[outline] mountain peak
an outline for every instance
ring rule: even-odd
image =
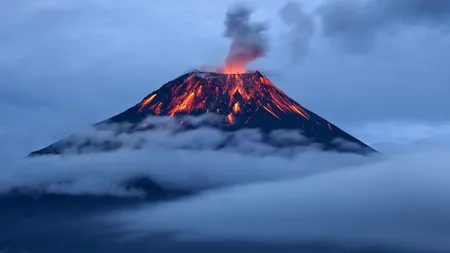
[[[265,110],[274,117],[280,120],[285,116],[291,114],[303,117],[308,120],[310,117],[308,112],[300,105],[291,99],[274,85],[268,78],[263,76],[259,71],[240,74],[225,74],[210,72],[192,72],[182,76],[172,81],[165,85],[160,89],[151,93],[137,105],[137,114],[152,115],[160,115],[173,116],[182,114],[187,115],[198,115],[206,113],[214,113],[227,116],[228,123],[233,124],[238,120],[245,122],[251,121],[251,114],[259,110]]]
[[[292,99],[279,89],[266,77],[258,71],[254,71],[236,74],[229,74],[200,71],[194,71],[185,74],[165,84],[160,88],[152,92],[136,105],[117,115],[98,124],[119,123],[130,123],[136,126],[132,129],[142,129],[143,121],[150,116],[167,116],[171,117],[188,116],[198,116],[208,114],[219,115],[223,117],[223,123],[216,127],[226,131],[231,131],[250,128],[259,130],[268,133],[274,130],[293,130],[301,132],[311,143],[317,143],[322,145],[324,149],[328,149],[340,151],[347,151],[334,142],[339,140],[356,144],[361,150],[356,152],[375,151],[365,144],[314,113],[305,108]],[[42,150],[31,153],[33,154],[43,154],[54,153],[57,142]],[[64,147],[72,145],[65,142]]]

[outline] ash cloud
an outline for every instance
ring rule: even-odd
[[[377,35],[384,31],[390,30],[395,32],[399,32],[402,26],[426,26],[442,30],[448,33],[450,26],[450,2],[445,0],[369,0],[365,1],[347,0],[338,0],[336,1],[329,1],[317,9],[322,25],[322,34],[336,42],[347,52],[362,53],[369,51],[372,47]]]
[[[310,45],[310,41],[314,35],[316,29],[316,25],[311,14],[306,13],[301,3],[290,1],[285,4],[279,12],[280,17],[286,25],[290,27],[290,31],[288,35],[288,39],[290,42],[290,46],[292,50],[293,56],[293,62],[295,63],[302,59],[307,53],[309,49]]]
[[[224,23],[226,28],[224,36],[231,39],[231,43],[228,54],[225,61],[225,65],[240,65],[237,67],[243,67],[252,61],[264,55],[264,54],[267,49],[267,38],[265,33],[268,29],[267,24],[262,22],[251,22],[251,15],[253,11],[250,7],[242,4],[232,6],[228,9]]]

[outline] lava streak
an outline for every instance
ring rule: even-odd
[[[225,31],[224,36],[230,39],[231,42],[227,57],[226,58],[224,67],[216,72],[227,74],[241,74],[248,73],[246,65],[258,58],[263,56],[266,49],[266,43],[267,37],[266,32],[268,28],[265,22],[255,22],[251,20],[251,17],[253,10],[248,6],[240,4],[232,7],[227,11],[224,23],[226,28]]]
[[[179,79],[167,83],[162,90],[152,94],[142,101],[138,106],[137,112],[140,113],[144,112],[155,115],[163,115],[172,116],[180,114],[186,115],[189,114],[197,115],[205,113],[217,113],[225,116],[227,122],[234,124],[238,122],[249,122],[251,114],[261,110],[264,110],[275,118],[280,119],[287,115],[298,115],[308,120],[310,116],[304,108],[290,98],[279,89],[267,78],[263,76],[259,72],[255,72],[243,74],[223,74],[199,72],[192,72]]]
[[[156,96],[156,94],[153,94],[153,95],[145,99],[141,104],[139,110],[139,112],[143,112],[142,111]]]

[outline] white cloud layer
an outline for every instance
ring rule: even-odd
[[[444,126],[429,126],[405,124],[403,133],[409,133],[408,129],[428,129],[413,135],[398,135],[396,129],[384,124],[385,135],[377,139],[381,142],[395,142],[400,145],[390,146],[396,151],[387,156],[366,158],[361,156],[326,153],[311,149],[293,156],[286,156],[281,153],[267,154],[267,147],[257,142],[257,134],[249,132],[240,136],[236,149],[215,151],[210,149],[212,141],[224,137],[219,133],[208,130],[200,130],[183,135],[163,135],[170,132],[157,131],[155,135],[146,135],[147,144],[140,150],[123,148],[115,152],[97,154],[52,156],[33,159],[13,160],[3,159],[4,163],[0,175],[0,193],[19,187],[46,192],[79,195],[94,195],[135,196],[143,193],[125,187],[124,182],[140,176],[148,176],[165,187],[191,190],[210,189],[196,196],[165,204],[144,206],[138,209],[117,212],[100,218],[101,222],[113,223],[127,237],[175,232],[177,240],[212,241],[229,240],[283,243],[298,242],[326,242],[343,244],[347,247],[359,247],[382,246],[410,250],[450,250],[450,245],[447,239],[450,232],[449,214],[450,209],[449,182],[450,148],[440,145],[449,139]],[[179,149],[189,147],[198,147],[200,137],[205,140],[198,150]],[[378,132],[368,127],[360,130],[368,135]],[[428,139],[428,145],[414,147],[414,143]],[[240,152],[249,145],[254,149],[252,154]]]
[[[121,144],[121,149],[104,153],[87,153],[79,156],[70,151],[60,156],[47,156],[24,159],[4,159],[4,166],[0,173],[0,192],[7,192],[13,189],[22,188],[57,193],[105,195],[136,195],[135,191],[128,192],[125,182],[138,177],[148,177],[167,187],[187,190],[226,186],[256,181],[272,180],[300,176],[305,176],[345,166],[375,161],[375,157],[367,157],[351,154],[328,154],[312,147],[304,148],[289,147],[278,149],[261,142],[261,136],[256,130],[247,130],[235,133],[225,133],[213,129],[203,128],[178,134],[172,123],[164,118],[157,129],[134,134],[120,134],[113,137],[114,131],[88,131],[70,138],[74,144],[78,139],[83,144],[87,138],[91,143],[102,143],[113,139]],[[285,142],[288,137],[292,142],[302,135],[288,131],[279,132],[271,137]],[[215,148],[227,138],[230,145],[219,150]],[[114,126],[113,130],[120,129]]]
[[[448,239],[450,232],[450,185],[449,157],[450,149],[430,149],[425,152],[398,155],[382,162],[336,170],[332,170],[308,177],[294,177],[280,181],[252,184],[207,192],[199,196],[171,203],[143,207],[138,210],[115,213],[105,220],[119,225],[128,234],[147,235],[164,232],[175,232],[177,240],[211,241],[220,240],[244,240],[264,242],[322,242],[341,243],[348,247],[391,247],[409,250],[450,250],[450,243]],[[299,167],[315,168],[314,162]],[[287,164],[278,164],[280,169],[287,168]],[[333,166],[331,160],[328,169]]]

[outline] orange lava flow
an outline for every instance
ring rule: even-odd
[[[231,124],[235,124],[235,122],[233,114],[230,113],[230,115],[229,113],[226,119],[227,122]]]
[[[234,114],[238,114],[240,111],[240,109],[239,102],[236,102],[233,107],[233,112]]]
[[[142,111],[156,96],[156,94],[153,95],[143,101],[140,106],[139,111],[139,112],[143,112]]]
[[[140,114],[143,110],[147,110],[156,115],[164,115],[173,116],[179,114],[191,114],[214,113],[220,114],[226,116],[226,121],[232,124],[239,122],[241,115],[244,125],[252,117],[248,114],[264,110],[275,118],[280,119],[289,114],[297,115],[305,119],[309,120],[310,116],[306,110],[276,87],[269,79],[263,76],[258,72],[242,74],[223,74],[200,72],[194,72],[181,79],[177,79],[168,83],[155,93],[142,101],[138,106],[138,111]]]
[[[189,112],[192,107],[194,96],[195,98],[195,92],[191,92],[181,103],[181,104],[174,106],[172,110],[169,113],[170,116],[172,116],[176,113],[178,112],[185,111]]]

